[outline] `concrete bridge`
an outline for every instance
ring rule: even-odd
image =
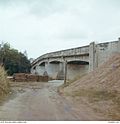
[[[72,80],[77,77],[80,77],[89,72],[93,70],[97,67],[101,65],[103,63],[113,54],[117,52],[120,52],[120,39],[119,37],[118,41],[107,42],[103,43],[95,44],[95,42],[93,42],[86,46],[70,49],[54,52],[48,53],[41,56],[34,60],[32,64],[31,71],[32,74],[44,75],[48,75],[51,79],[64,79],[65,69],[66,66],[67,68],[67,80]]]

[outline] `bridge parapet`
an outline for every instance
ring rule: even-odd
[[[81,47],[79,47],[65,50],[58,51],[45,54],[39,57],[33,61],[32,66],[39,62],[40,61],[44,59],[51,58],[64,57],[71,56],[75,56],[89,54],[89,45]]]

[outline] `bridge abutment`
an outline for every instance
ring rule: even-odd
[[[91,42],[89,46],[89,71],[93,71],[97,66],[98,68],[98,49],[96,44],[94,43],[96,42]]]

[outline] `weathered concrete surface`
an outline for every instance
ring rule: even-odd
[[[60,70],[60,63],[48,63],[47,65],[47,69],[46,70],[50,78],[51,77],[52,79],[56,79],[56,78]]]
[[[80,62],[78,63],[71,63],[73,62],[67,64],[67,80],[71,80],[82,77],[84,74],[88,73],[89,67],[89,63],[85,64],[81,64]]]
[[[118,41],[107,42],[103,43],[95,44],[95,42],[90,43],[89,50],[89,64],[90,62],[89,70],[91,71],[95,69],[97,67],[98,67],[109,59],[110,55],[111,56],[113,55],[111,54],[120,53],[120,39],[118,39]]]
[[[73,70],[69,69],[73,67],[73,64],[70,68],[70,65],[68,65],[68,77],[71,77],[68,79],[72,79],[77,76],[79,70],[81,69],[80,73],[79,72],[79,76],[81,76],[87,72],[92,71],[97,67],[98,67],[102,64],[113,54],[117,52],[119,52],[120,54],[120,39],[118,39],[118,41],[107,42],[103,43],[95,44],[95,42],[90,43],[88,46],[86,46],[70,49],[60,51],[49,53],[46,54],[41,56],[35,60],[34,60],[32,64],[31,73],[36,73],[40,75],[44,74],[44,70],[46,72],[48,72],[48,76],[49,76],[54,79],[58,79],[56,78],[61,76],[59,76],[60,72],[64,73],[61,75],[64,75],[65,69],[65,65],[64,67],[66,60],[67,62],[74,61],[79,61],[88,62],[89,64],[89,68],[80,68],[79,64],[74,64],[75,68],[78,68],[78,70],[77,69],[72,71]],[[41,67],[42,62],[43,63],[45,63],[45,66],[43,67]],[[56,61],[56,62],[59,62],[55,64],[49,64]],[[62,63],[62,70],[59,63],[61,63]],[[74,75],[74,77],[72,76],[70,75]]]
[[[11,95],[11,97],[2,104],[0,104],[0,121],[25,121],[31,121],[56,120],[104,120],[103,116],[100,115],[100,114],[93,112],[93,110],[83,103],[82,103],[77,106],[73,103],[68,99],[63,96],[65,95],[59,94],[57,92],[57,87],[61,85],[62,83],[63,82],[53,81],[55,82],[43,83],[36,83],[34,82],[30,84],[31,83],[13,83],[12,86],[15,94]]]
[[[83,46],[85,47],[80,47],[66,50],[54,52],[46,54],[42,56],[41,56],[35,60],[32,64],[31,73],[34,74],[44,75],[44,72],[48,72],[47,73],[51,80],[52,79],[64,79],[65,65],[65,61],[69,62],[72,61],[85,61],[89,62],[89,46]],[[85,72],[87,70],[85,69],[84,71],[82,68],[81,72],[83,70],[83,72],[81,74]],[[75,65],[77,69],[79,66]],[[73,73],[75,73],[76,74],[74,70],[73,69]],[[72,71],[70,72],[71,74],[72,72]],[[44,65],[42,64],[45,63]]]

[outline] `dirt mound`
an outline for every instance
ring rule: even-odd
[[[9,91],[9,82],[7,78],[7,75],[3,68],[3,67],[0,66],[0,97],[3,96],[3,95],[8,93]]]
[[[77,99],[78,101],[82,100],[89,104],[95,111],[100,112],[106,115],[112,119],[114,120],[115,119],[119,120],[120,118],[120,54],[114,54],[112,57],[101,66],[92,72],[71,84],[63,89],[64,93],[75,98],[74,99],[78,98]]]

